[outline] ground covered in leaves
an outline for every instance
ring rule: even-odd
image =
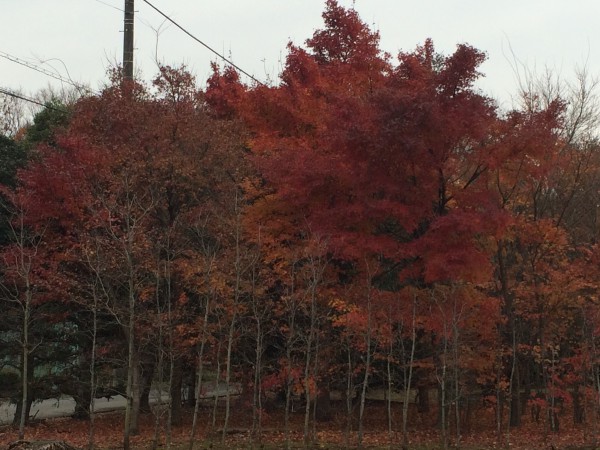
[[[564,417],[561,432],[551,434],[542,423],[535,423],[524,417],[524,425],[510,431],[508,447],[506,433],[499,440],[495,431],[493,412],[480,411],[476,420],[463,432],[458,447],[454,430],[449,430],[449,447],[473,450],[501,448],[520,449],[543,449],[592,450],[600,447],[592,444],[596,435],[596,442],[600,442],[600,423],[576,427],[571,425],[570,417]],[[285,448],[286,436],[284,430],[283,411],[275,411],[265,415],[261,435],[252,436],[252,414],[244,408],[234,408],[230,427],[223,441],[222,426],[211,427],[210,411],[207,407],[202,413],[194,449],[272,449]],[[34,421],[26,430],[26,440],[60,440],[80,448],[87,448],[89,440],[89,422],[68,418]],[[402,437],[399,431],[390,436],[385,405],[380,402],[369,403],[365,416],[364,448],[379,449],[390,448],[400,448]],[[312,448],[328,449],[357,448],[356,423],[353,431],[347,434],[345,416],[341,411],[332,421],[317,424],[316,440]],[[410,448],[418,450],[431,450],[443,447],[439,428],[435,425],[435,412],[426,416],[415,413],[411,415]],[[95,424],[95,447],[99,449],[122,449],[123,413],[117,412],[98,414]],[[157,419],[152,413],[141,416],[139,434],[131,438],[133,449],[152,449]],[[172,428],[172,448],[179,450],[187,447],[191,426],[192,410],[185,412],[183,424]],[[303,414],[299,412],[292,415],[290,438],[293,448],[303,448]],[[9,443],[19,440],[17,430],[9,426],[5,426],[0,429],[0,448],[8,448]],[[163,420],[159,430],[159,448],[166,448],[166,438]],[[395,429],[400,429],[400,411],[394,418]]]

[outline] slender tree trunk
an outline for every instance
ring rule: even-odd
[[[310,327],[307,342],[305,358],[304,377],[305,404],[304,425],[303,437],[305,446],[307,447],[312,443],[312,438],[309,427],[310,423],[310,416],[312,396],[311,393],[311,360],[312,348],[316,324],[316,301],[314,291],[311,295],[310,320]]]
[[[506,448],[510,448],[510,430],[513,425],[513,415],[519,415],[518,394],[515,399],[514,390],[519,391],[520,387],[517,381],[517,389],[515,389],[515,378],[518,379],[517,353],[516,342],[516,331],[513,327],[512,332],[512,362],[509,380],[509,387],[508,398],[510,403],[508,409],[508,415],[509,415],[507,423],[505,444]],[[518,404],[515,406],[515,402]]]
[[[237,314],[235,310],[231,320],[228,335],[226,359],[225,391],[225,414],[222,432],[222,441],[224,441],[226,436],[230,414],[231,392],[231,373],[232,371],[231,366],[233,347],[234,333],[237,320]]]
[[[504,368],[503,365],[503,357],[502,353],[503,344],[499,342],[499,346],[497,360],[496,385],[496,434],[497,442],[501,442],[502,438],[503,427],[504,407],[504,399],[505,397],[501,382],[503,379]]]
[[[183,367],[181,358],[174,358],[170,362],[170,366],[169,370],[171,379],[169,381],[169,397],[171,401],[169,419],[167,424],[180,425],[182,421],[182,399],[183,377]],[[171,427],[167,426],[168,435],[171,435]]]
[[[92,312],[92,343],[91,350],[90,373],[90,387],[89,410],[89,423],[88,446],[88,450],[93,450],[95,445],[95,418],[96,414],[94,405],[96,396],[96,373],[95,369],[96,363],[96,353],[98,324],[98,301],[97,286],[94,284],[93,291],[93,298],[94,300]]]
[[[156,450],[159,446],[159,442],[163,411],[162,398],[162,394],[164,379],[164,326],[162,317],[162,313],[160,281],[159,270],[157,270],[156,283],[156,313],[158,321],[157,352],[157,369],[158,373],[157,394],[157,403],[154,409],[155,422],[154,427],[154,435],[153,439],[152,450]],[[160,262],[157,262],[157,266],[160,267]],[[150,387],[152,384],[150,381]]]
[[[312,255],[310,259],[309,298],[310,296],[310,322],[306,345],[306,352],[304,372],[304,387],[306,399],[304,421],[304,442],[307,447],[314,443],[314,436],[310,429],[311,407],[311,403],[315,400],[313,397],[312,387],[317,383],[313,376],[313,368],[316,361],[312,361],[313,353],[313,347],[317,340],[318,328],[319,324],[317,298],[317,289],[321,282],[324,269],[323,261],[317,256]]]
[[[291,373],[292,369],[291,358],[291,347],[288,346],[286,350],[287,355],[287,365],[286,369],[287,373],[286,375],[285,396],[284,429],[286,439],[286,447],[288,450],[291,449],[290,427],[290,413],[293,379]]]
[[[19,421],[19,439],[24,439],[25,431],[25,426],[27,422],[29,413],[29,399],[30,395],[29,391],[30,353],[29,330],[30,315],[31,293],[28,285],[26,285],[25,302],[23,309],[23,331],[22,342],[21,365],[21,407]]]
[[[453,370],[454,396],[455,432],[456,439],[455,447],[460,449],[461,439],[460,405],[461,404],[460,377],[459,354],[459,325],[461,314],[457,309],[457,304],[456,295],[454,298],[452,324],[452,334]]]
[[[132,403],[131,426],[131,435],[135,435],[139,434],[139,422],[140,410],[141,388],[141,372],[140,355],[136,352],[135,360],[135,364],[133,368],[132,387]]]
[[[391,319],[392,316],[391,311],[388,311],[388,316],[389,320],[388,325],[390,328],[390,338],[387,357],[386,360],[386,376],[387,380],[386,403],[386,408],[388,432],[388,445],[391,450],[394,440],[392,418],[392,398],[393,386],[391,365],[394,351],[393,324],[392,326]]]
[[[159,447],[160,442],[159,442],[161,426],[163,419],[164,410],[162,403],[162,396],[164,380],[163,371],[164,373],[164,355],[162,329],[162,319],[159,319],[159,327],[158,346],[157,351],[158,355],[157,368],[158,371],[157,390],[156,398],[157,402],[153,410],[155,420],[154,427],[154,433],[152,449],[155,450]]]
[[[262,423],[262,382],[261,378],[262,368],[263,340],[263,333],[261,319],[257,310],[256,300],[253,304],[256,323],[256,333],[254,370],[253,385],[253,416],[252,431],[253,439],[257,434],[260,442]]]
[[[3,260],[2,269],[9,268],[15,271],[22,287],[9,294],[9,299],[19,307],[22,313],[20,349],[20,372],[21,378],[20,397],[17,401],[16,409],[12,424],[18,427],[18,433],[19,439],[24,439],[25,427],[28,423],[29,413],[32,401],[32,393],[30,387],[33,380],[33,361],[31,357],[32,348],[30,338],[30,328],[31,322],[33,293],[32,278],[32,264],[37,251],[38,241],[29,236],[24,223],[25,211],[21,209],[19,203],[14,202],[14,211],[1,204],[7,215],[7,224],[10,228],[12,242],[15,247],[16,253]],[[9,292],[19,284],[15,282],[15,285],[10,287],[2,284],[3,291]]]
[[[290,290],[286,298],[286,308],[288,320],[288,328],[286,336],[285,349],[286,359],[285,397],[284,420],[284,430],[287,450],[291,450],[290,419],[290,411],[292,403],[293,376],[292,372],[293,368],[293,351],[297,337],[296,332],[296,316],[298,306],[296,296],[296,263],[292,262],[290,270]]]
[[[442,371],[441,376],[438,380],[439,385],[438,396],[438,403],[439,407],[438,411],[439,417],[439,424],[441,432],[440,435],[442,443],[442,447],[446,450],[448,449],[447,415],[446,402],[447,395],[446,390],[446,373],[447,369],[445,361],[442,364]],[[445,341],[444,346],[444,355],[446,352],[446,347],[447,345]]]
[[[345,447],[349,449],[350,443],[350,434],[352,430],[353,418],[353,407],[354,385],[353,378],[354,370],[354,366],[352,362],[352,345],[348,336],[346,340],[347,344],[347,368],[346,375],[347,375],[345,396],[346,404],[346,414],[345,441]]]
[[[136,348],[136,342],[137,336],[135,331],[135,327],[137,318],[136,313],[136,268],[133,256],[133,235],[134,229],[131,216],[127,216],[126,220],[127,232],[126,239],[124,243],[124,253],[127,265],[128,287],[128,320],[125,330],[125,334],[128,340],[127,379],[126,393],[127,399],[125,414],[125,420],[123,442],[124,450],[130,450],[130,436],[138,433],[139,419],[140,393],[140,360],[139,349]]]
[[[358,429],[358,448],[362,448],[364,431],[364,415],[366,399],[366,394],[368,385],[371,366],[372,344],[372,309],[371,288],[370,284],[371,280],[369,276],[367,290],[368,288],[367,299],[367,315],[366,346],[366,357],[364,375],[361,392],[360,403]]]
[[[317,331],[315,339],[315,346],[313,362],[312,375],[313,383],[316,391],[314,400],[312,403],[312,422],[311,439],[313,442],[316,440],[317,432],[316,428],[318,416],[317,415],[317,407],[320,407],[319,400],[321,398],[325,401],[321,394],[321,390],[320,383],[316,382],[319,380],[319,365],[320,343],[319,334]],[[325,408],[325,405],[322,406]]]
[[[291,448],[290,429],[290,412],[292,395],[293,383],[294,381],[292,375],[292,352],[293,342],[295,338],[295,307],[290,320],[290,328],[288,332],[288,337],[286,341],[286,372],[285,395],[284,429],[286,438],[286,447],[288,450]]]
[[[195,400],[193,416],[189,442],[188,450],[193,450],[198,421],[199,409],[202,391],[203,371],[204,365],[203,363],[204,353],[207,337],[208,322],[210,301],[207,294],[200,341],[200,346],[198,352],[197,373],[197,377],[195,393]]]
[[[125,412],[125,420],[123,442],[124,450],[130,450],[130,436],[137,433],[138,412],[136,410],[136,403],[139,402],[139,358],[135,346],[135,297],[133,293],[133,280],[130,278],[129,309],[129,320],[125,331],[128,339],[128,356],[126,394],[127,400]],[[134,398],[138,395],[138,399]]]
[[[516,324],[513,294],[510,289],[509,284],[509,277],[506,265],[505,243],[502,239],[497,242],[498,247],[496,252],[497,258],[499,283],[501,297],[504,303],[504,313],[506,316],[506,338],[511,340],[511,362],[509,378],[508,411],[508,427],[515,427],[520,426],[521,420],[520,402],[519,398],[520,392],[520,382],[518,362]],[[507,427],[506,444],[508,447],[510,440],[510,431]],[[515,381],[517,385],[515,389]]]
[[[408,369],[404,370],[405,377],[404,396],[402,415],[402,444],[403,450],[408,450],[408,427],[407,429],[409,406],[413,372],[414,358],[416,347],[416,323],[417,301],[417,295],[413,291],[413,299],[411,319],[411,342],[410,355],[408,363]],[[423,394],[427,396],[427,391]]]
[[[219,400],[219,396],[218,394],[220,386],[221,374],[221,360],[222,342],[222,338],[220,338],[217,345],[217,352],[216,357],[217,361],[215,387],[215,394],[213,406],[211,426],[213,430],[216,426],[217,410]]]
[[[555,389],[555,379],[554,375],[556,371],[556,354],[553,348],[551,348],[551,364],[549,381],[550,387],[550,408],[549,412],[550,418],[550,430],[554,433],[558,433],[560,428],[559,421],[557,411],[557,405],[556,396],[554,395]]]
[[[204,312],[202,328],[200,336],[200,345],[198,350],[197,375],[194,410],[188,450],[193,450],[198,421],[200,403],[201,399],[204,370],[204,354],[206,345],[208,338],[208,323],[211,304],[210,300],[212,294],[211,289],[212,283],[211,278],[213,266],[216,259],[215,253],[207,246],[205,246],[204,258],[206,267],[205,275],[204,276],[206,285],[209,289],[205,298],[206,300]]]
[[[234,201],[235,223],[234,233],[235,245],[235,259],[234,263],[235,279],[233,298],[234,302],[233,307],[233,313],[229,327],[226,363],[226,376],[225,413],[222,436],[222,441],[225,440],[230,417],[231,397],[231,389],[232,357],[235,327],[237,323],[238,308],[242,294],[242,278],[246,270],[242,265],[242,257],[241,252],[242,248],[241,223],[240,194],[236,189]]]
[[[441,354],[437,354],[438,361],[436,365],[436,375],[438,383],[438,425],[440,428],[440,438],[443,449],[447,450],[449,445],[448,438],[447,402],[447,374],[449,354],[448,349],[448,326],[447,315],[444,308],[445,305],[440,303],[436,293],[432,292],[433,297],[441,315],[443,327],[442,332],[442,345]],[[441,365],[441,374],[438,372]]]
[[[172,308],[172,288],[170,256],[168,256],[165,269],[167,315],[168,327],[167,331],[169,358],[169,403],[167,423],[166,426],[167,434],[166,438],[167,442],[167,448],[170,449],[172,442],[172,426],[181,424],[182,418],[182,383],[183,371],[181,358],[177,357],[174,339],[174,326]],[[167,253],[170,255],[170,247]]]
[[[13,421],[14,426],[19,428],[24,415],[23,433],[26,427],[29,422],[29,418],[32,404],[33,404],[33,393],[29,386],[31,386],[33,382],[33,377],[34,367],[32,354],[29,351],[27,365],[27,374],[26,376],[28,385],[26,401],[22,403],[22,382],[20,389],[20,395],[16,405],[16,409]],[[20,361],[20,370],[23,371],[22,361]]]
[[[305,364],[306,364],[305,369],[306,370],[304,380],[305,400],[305,404],[303,433],[303,437],[305,448],[309,448],[312,444],[313,440],[311,430],[310,431],[311,402],[314,401],[311,390],[310,375],[310,360],[309,351],[307,351],[306,359]]]

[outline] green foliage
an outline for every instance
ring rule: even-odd
[[[56,98],[47,102],[43,110],[38,113],[34,118],[33,123],[27,128],[23,142],[24,147],[28,150],[30,150],[39,144],[46,144],[56,148],[56,138],[57,132],[67,126],[69,122],[71,114],[66,105]]]
[[[32,124],[26,129],[22,140],[18,141],[0,134],[0,185],[12,189],[16,187],[17,171],[25,167],[33,149],[38,145],[43,144],[56,147],[56,134],[67,125],[70,118],[70,113],[64,104],[58,100],[54,99],[46,103],[45,108],[36,115]],[[0,246],[8,244],[9,236],[6,208],[1,206],[5,204],[5,198],[0,195]]]
[[[21,168],[25,165],[26,159],[25,152],[22,146],[10,138],[0,135],[0,185],[11,188],[15,187],[17,170]],[[9,230],[7,220],[7,214],[5,208],[1,206],[4,204],[4,199],[0,193],[0,245],[7,244],[9,237]]]
[[[26,156],[22,146],[12,139],[6,136],[0,135],[0,184],[7,186],[14,187],[16,174],[17,170],[25,165]]]
[[[16,371],[4,369],[0,371],[0,398],[7,398],[15,394],[13,392],[17,392],[19,387],[20,377]]]

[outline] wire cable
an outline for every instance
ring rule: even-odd
[[[2,94],[15,98],[35,104],[45,108],[60,112],[67,113],[68,111],[64,109],[53,106],[47,103],[43,103],[38,101],[14,92],[4,88],[0,88],[0,94]]]
[[[120,8],[108,3],[101,0],[94,0],[97,2],[105,5],[119,11],[124,12],[124,10]]]
[[[75,82],[70,79],[66,79],[55,73],[51,72],[47,70],[15,56],[9,54],[0,50],[0,57],[23,66],[65,83],[69,84],[77,88],[77,89],[85,91],[89,93],[94,93],[94,91],[89,88],[85,86]]]
[[[203,46],[224,61],[254,81],[259,85],[264,86],[265,84],[238,66],[230,60],[218,52],[195,36],[188,31],[182,26],[175,21],[147,0],[142,0],[147,4],[166,19],[186,34],[191,38]]]

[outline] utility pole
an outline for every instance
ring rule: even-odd
[[[134,40],[134,0],[125,0],[124,13],[124,31],[123,54],[123,69],[124,79],[133,80],[133,62]]]

